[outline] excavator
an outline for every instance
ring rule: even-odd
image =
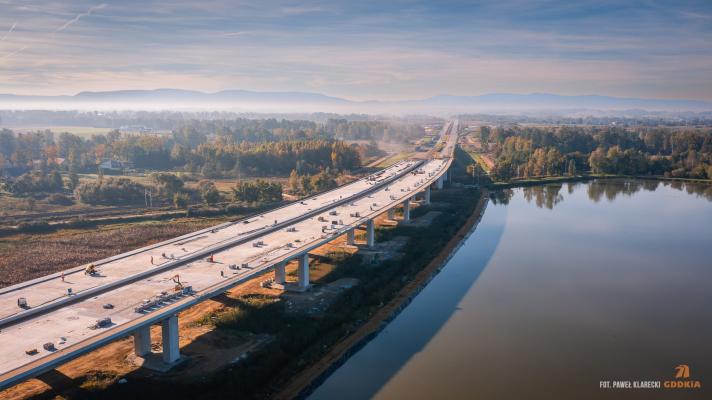
[[[93,264],[89,264],[85,269],[84,273],[87,275],[93,276],[97,274],[96,266]]]
[[[171,278],[176,285],[174,287],[174,291],[178,292],[179,291],[183,290],[184,286],[180,281],[180,276],[177,274]]]

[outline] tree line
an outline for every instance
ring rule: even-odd
[[[655,175],[686,178],[712,179],[712,129],[676,129],[661,127],[652,128],[582,127],[513,127],[484,128],[482,132],[482,141],[485,146],[491,146],[496,156],[496,162],[492,172],[493,177],[498,180],[557,175],[573,175],[580,173],[636,175]]]
[[[17,134],[4,128],[0,133],[0,170],[21,170],[54,167],[73,172],[96,172],[98,164],[107,159],[122,161],[137,169],[172,170],[203,173],[204,177],[237,177],[241,175],[288,175],[293,168],[302,173],[316,173],[325,167],[337,171],[349,170],[360,166],[362,154],[373,153],[370,145],[349,145],[342,141],[329,138],[257,142],[236,140],[229,137],[219,137],[209,142],[196,141],[192,142],[179,139],[180,133],[171,136],[151,135],[126,135],[114,130],[105,135],[95,135],[87,139],[68,133],[55,134],[50,131]]]

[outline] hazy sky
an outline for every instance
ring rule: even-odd
[[[712,99],[712,1],[610,1],[600,0],[576,1],[388,1],[342,0],[288,2],[267,0],[253,1],[58,1],[0,0],[0,93],[37,94],[71,94],[86,90],[148,89],[165,87],[213,91],[232,89],[271,91],[309,91],[356,99],[391,99],[420,98],[438,94],[472,95],[495,92],[581,94],[600,94],[630,97]]]

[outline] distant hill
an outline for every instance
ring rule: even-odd
[[[213,93],[176,89],[157,89],[153,90],[129,90],[98,92],[82,92],[72,96],[25,96],[9,94],[0,94],[0,109],[145,109],[149,110],[182,108],[187,109],[208,109],[240,111],[289,112],[318,112],[409,113],[442,113],[485,112],[595,110],[633,110],[687,112],[712,111],[712,101],[623,98],[597,95],[569,96],[542,93],[524,94],[489,94],[474,96],[441,95],[423,99],[399,101],[354,101],[316,93],[300,92],[261,92],[242,90],[227,90]]]

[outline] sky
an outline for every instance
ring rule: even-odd
[[[464,95],[543,92],[570,95],[596,94],[625,97],[712,100],[712,1],[619,1],[593,0],[573,1],[517,0],[473,1],[343,0],[290,2],[275,0],[245,1],[236,0],[168,1],[67,1],[0,0],[0,93],[35,95],[74,94],[83,91],[176,88],[211,92],[230,89],[315,92],[357,100],[398,100],[423,98],[441,94]]]

